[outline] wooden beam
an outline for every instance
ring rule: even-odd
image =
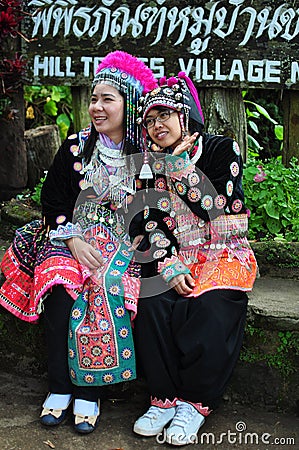
[[[291,91],[287,90],[284,91],[283,100],[284,126],[284,142],[282,160],[285,165],[289,166],[292,157],[297,157],[299,161],[299,91],[295,90]]]

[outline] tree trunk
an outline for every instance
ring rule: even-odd
[[[0,117],[0,200],[8,200],[16,194],[21,192],[26,186],[27,182],[27,160],[26,149],[24,140],[25,120],[23,93],[23,88],[19,88],[17,91],[10,95],[11,105],[5,114]]]
[[[283,157],[283,163],[289,167],[292,157],[296,157],[299,161],[299,91],[294,90],[292,91],[285,91],[283,97],[284,126],[284,134]]]
[[[25,140],[27,152],[27,164],[28,178],[27,187],[33,189],[44,175],[44,172],[48,170],[61,143],[58,126],[56,125],[47,125],[25,131]]]
[[[90,117],[88,111],[90,101],[90,97],[91,93],[90,87],[84,86],[72,86],[71,90],[72,94],[72,101],[74,121],[74,131],[77,132],[82,129],[86,127],[90,122]]]
[[[201,90],[199,88],[199,94],[202,105],[205,121],[205,131],[210,133],[227,135],[234,138],[239,144],[244,161],[246,160],[247,148],[247,134],[246,119],[244,105],[241,93],[238,89],[216,88],[205,88]]]

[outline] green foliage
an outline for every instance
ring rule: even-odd
[[[250,210],[249,229],[249,238],[255,240],[273,239],[278,240],[295,241],[299,241],[299,217],[298,213],[299,197],[299,167],[298,162],[294,157],[289,168],[285,167],[279,159],[272,159],[266,162],[261,162],[254,160],[249,160],[245,165],[244,170],[243,185],[247,208]],[[261,175],[260,181],[254,181]]]
[[[273,103],[273,97],[260,99],[254,101],[254,94],[249,91],[243,91],[242,93],[246,113],[248,132],[248,153],[249,157],[259,158],[263,160],[280,155],[281,153],[283,137],[283,125],[281,125],[282,118],[278,106]]]
[[[41,206],[41,190],[46,177],[46,173],[45,176],[41,178],[39,182],[35,187],[32,194],[30,196],[33,201],[39,206]]]
[[[38,126],[56,123],[59,127],[61,139],[64,140],[73,120],[72,107],[72,101],[71,90],[69,86],[24,86],[24,96],[26,104],[26,128],[34,128]]]
[[[241,360],[249,363],[262,362],[262,361],[266,362],[268,366],[279,370],[284,377],[286,377],[295,372],[297,368],[295,361],[298,360],[299,352],[299,337],[298,333],[291,331],[281,331],[276,334],[272,333],[270,334],[263,330],[247,324],[246,328],[244,345],[243,346],[240,357]]]

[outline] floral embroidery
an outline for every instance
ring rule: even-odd
[[[169,229],[169,230],[173,230],[175,228],[176,224],[175,220],[171,217],[167,217],[169,216],[165,217],[164,216],[163,220],[166,224]]]
[[[110,366],[114,365],[114,358],[110,355],[109,355],[105,357],[104,360],[105,365],[109,367]]]
[[[79,152],[79,147],[76,145],[72,145],[70,148],[71,153],[75,156],[78,156]]]
[[[87,357],[83,357],[82,360],[82,365],[85,367],[89,367],[91,366],[92,362],[91,358]]]
[[[114,311],[116,316],[119,317],[119,318],[124,316],[125,312],[125,311],[124,307],[120,306],[114,309],[116,310]]]
[[[57,224],[61,224],[66,220],[66,216],[62,215],[61,215],[56,218],[56,222]]]
[[[82,335],[80,338],[80,342],[85,345],[87,345],[89,342],[89,337],[85,335]]]
[[[174,269],[170,267],[166,268],[163,272],[164,277],[168,279],[169,277],[169,279],[173,278],[173,277],[175,273]]]
[[[152,168],[153,166],[153,171],[156,173],[160,173],[164,171],[164,162],[159,160],[154,162]]]
[[[115,266],[116,265],[120,267],[124,266],[126,263],[125,262],[120,260],[116,260],[115,262]]]
[[[177,272],[181,272],[185,270],[186,267],[185,267],[183,263],[179,262],[175,264],[174,268]]]
[[[142,187],[142,181],[139,179],[137,179],[136,182],[136,187],[137,189],[141,189]]]
[[[84,375],[84,379],[86,383],[90,384],[94,383],[95,379],[94,375],[90,374],[92,373],[88,373]]]
[[[225,207],[226,203],[226,199],[224,195],[220,194],[219,196],[218,194],[214,200],[215,207],[218,209],[221,209]]]
[[[155,182],[155,190],[159,192],[161,192],[165,190],[166,190],[166,182],[164,178],[158,178]]]
[[[189,200],[192,202],[198,202],[200,200],[201,196],[201,191],[197,188],[194,187],[190,188],[187,195]]]
[[[237,155],[239,156],[241,152],[240,153],[240,149],[238,143],[235,141],[233,141],[233,149],[236,154]]]
[[[227,195],[230,196],[232,195],[233,191],[233,183],[230,179],[227,183],[226,187]]]
[[[111,285],[109,289],[109,292],[112,294],[110,295],[116,296],[120,294],[121,290],[119,285],[115,284],[116,285]]]
[[[240,212],[242,208],[243,204],[242,204],[241,200],[237,199],[232,203],[232,211],[234,211],[236,213]]]
[[[158,249],[160,250],[156,250],[153,254],[153,258],[155,259],[157,259],[161,258],[167,254],[167,251],[164,249]]]
[[[103,335],[101,341],[102,339],[103,344],[108,344],[111,340],[111,336],[109,334],[105,334]]]
[[[121,377],[125,380],[127,380],[132,377],[132,371],[130,369],[126,369],[128,370],[124,370],[121,374]]]
[[[150,239],[150,243],[158,242],[160,240],[164,238],[165,238],[165,234],[161,232],[158,232],[151,234]]]
[[[96,295],[98,296],[95,296],[94,302],[95,306],[101,306],[103,302],[103,299],[101,295]]]
[[[128,336],[129,332],[129,331],[127,327],[122,327],[119,331],[119,333],[118,331],[120,337],[123,339],[124,339]]]
[[[128,360],[126,359],[130,359],[132,356],[132,350],[129,348],[124,348],[121,353],[122,358]]]
[[[116,277],[120,275],[122,273],[118,270],[116,269],[112,269],[114,270],[111,270],[110,275],[115,276]]]
[[[82,316],[82,310],[79,308],[74,308],[72,312],[72,318],[75,320],[79,320]]]
[[[75,162],[73,166],[73,167],[76,172],[80,172],[82,168],[82,164],[79,162]]]
[[[106,244],[105,248],[108,253],[109,251],[109,253],[114,251],[115,249],[115,244],[114,244],[111,242],[110,242]]]
[[[206,210],[211,210],[213,206],[213,198],[209,195],[205,195],[202,200],[201,203],[202,208]]]
[[[91,351],[92,354],[97,357],[101,355],[102,354],[102,350],[101,347],[97,346],[94,346]]]
[[[148,232],[153,230],[157,227],[158,223],[154,221],[149,221],[145,226],[145,230]]]
[[[157,204],[158,208],[162,211],[169,211],[171,206],[169,198],[163,197],[162,198],[158,200]]]
[[[231,173],[235,178],[239,173],[239,166],[237,162],[233,162],[230,166]]]
[[[188,177],[188,181],[190,186],[194,186],[199,183],[200,179],[198,174],[196,173],[190,173]]]
[[[175,187],[177,191],[180,195],[185,195],[187,191],[187,187],[184,183],[180,182],[176,182],[175,185]]]
[[[174,170],[174,167],[171,161],[168,160],[167,162],[167,166],[170,172]]]
[[[161,240],[156,241],[156,246],[160,248],[164,248],[168,247],[171,243],[169,239],[165,238],[163,239],[159,239]]]
[[[102,331],[107,331],[109,328],[109,321],[105,319],[101,319],[99,322],[99,326]]]
[[[177,158],[175,162],[175,168],[178,170],[180,170],[184,168],[185,162],[183,158]]]
[[[106,373],[102,378],[104,383],[107,383],[108,384],[113,382],[114,380],[114,375],[111,373]]]
[[[149,206],[145,206],[144,209],[144,219],[147,219],[149,216],[150,209]]]

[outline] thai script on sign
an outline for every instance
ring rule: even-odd
[[[64,37],[71,35],[79,37],[99,38],[97,45],[100,45],[109,38],[128,36],[135,38],[140,36],[153,38],[149,45],[154,46],[165,38],[176,36],[176,40],[172,45],[177,46],[186,40],[188,44],[188,51],[194,55],[198,55],[207,49],[214,35],[224,40],[229,36],[235,36],[237,29],[239,38],[238,46],[243,47],[252,39],[262,38],[270,41],[279,38],[287,42],[294,40],[299,32],[299,8],[295,9],[285,2],[279,5],[271,0],[271,6],[266,6],[258,11],[251,2],[244,0],[236,0],[203,2],[204,6],[189,5],[183,8],[167,6],[167,0],[157,0],[157,6],[151,6],[147,3],[134,4],[131,8],[127,3],[116,8],[114,0],[103,0],[92,6],[82,6],[78,0],[31,0],[27,5],[32,8],[36,7],[32,17],[33,23],[32,38],[40,34],[44,37],[49,36],[55,37],[59,33],[63,32]]]

